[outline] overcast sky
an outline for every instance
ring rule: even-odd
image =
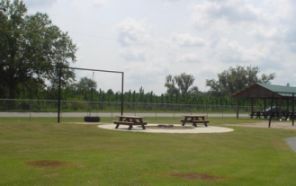
[[[30,12],[34,13],[38,11],[48,13],[52,21],[64,31],[67,31],[78,47],[77,62],[73,66],[89,68],[125,71],[125,90],[138,90],[142,85],[146,91],[153,91],[158,94],[165,92],[164,84],[166,75],[171,74],[175,75],[184,72],[191,74],[195,77],[195,84],[201,90],[208,90],[205,85],[206,79],[212,79],[217,77],[217,73],[236,65],[250,66],[258,66],[263,73],[276,73],[275,84],[285,84],[296,85],[296,26],[295,22],[296,12],[296,1],[291,0],[163,0],[25,0]],[[99,87],[105,89],[112,88],[116,90],[120,90],[120,76],[114,75],[85,73],[85,75],[96,80]]]

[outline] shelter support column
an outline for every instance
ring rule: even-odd
[[[272,109],[273,107],[274,102],[274,98],[272,96],[271,100],[271,104],[270,108],[271,108],[269,112],[269,123],[268,127],[270,128],[271,126],[271,122],[274,114]]]

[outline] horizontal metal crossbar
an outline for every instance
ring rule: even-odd
[[[75,70],[79,70],[92,71],[104,72],[109,73],[118,73],[122,74],[125,72],[119,71],[113,71],[109,70],[95,69],[82,68],[78,67],[64,67],[62,68],[67,68]]]

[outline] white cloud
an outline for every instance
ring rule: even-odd
[[[142,62],[146,61],[146,54],[145,50],[143,50],[136,48],[130,48],[126,49],[126,48],[121,52],[121,56],[127,61],[134,62]]]
[[[200,62],[200,58],[197,54],[189,53],[184,53],[180,55],[178,55],[177,62],[182,63],[198,63]]]
[[[209,23],[217,21],[224,21],[233,23],[254,21],[258,19],[260,19],[260,14],[256,8],[249,4],[242,2],[244,1],[232,0],[223,0],[225,1],[217,0],[212,0],[210,1],[202,1],[201,3],[197,3],[193,8],[194,13],[195,11],[195,21],[198,23]]]
[[[92,0],[92,4],[96,7],[102,7],[105,3],[106,5],[107,0]]]
[[[122,46],[126,47],[136,45],[142,45],[146,43],[149,38],[148,29],[145,23],[141,22],[142,21],[137,21],[133,19],[127,19],[123,21],[118,25],[118,41]]]
[[[51,6],[57,2],[57,0],[24,0],[25,4],[30,7],[35,8],[47,7]]]
[[[212,45],[212,51],[207,51],[207,53],[212,53],[212,57],[218,57],[223,62],[235,64],[249,64],[260,65],[265,58],[271,58],[271,54],[270,51],[277,52],[275,48],[276,45],[288,44],[288,42],[283,42],[284,38],[287,38],[288,34],[286,33],[292,33],[288,40],[293,41],[294,32],[291,32],[291,26],[286,23],[289,19],[291,8],[284,10],[278,5],[282,3],[284,7],[289,7],[290,1],[286,0],[280,1],[273,0],[270,5],[268,0],[257,2],[239,0],[227,0],[223,1],[213,0],[210,1],[201,1],[195,4],[194,8],[192,9],[193,21],[197,32],[203,34]],[[268,6],[269,11],[265,10]]]
[[[185,33],[180,33],[178,34],[174,34],[172,37],[173,42],[174,42],[178,45],[182,47],[200,47],[205,45],[206,44],[205,40],[199,37],[192,36],[191,34]]]

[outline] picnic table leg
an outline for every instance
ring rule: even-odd
[[[207,122],[203,123],[205,124],[205,127],[209,127],[208,126]]]
[[[144,131],[145,129],[145,127],[143,123],[142,127]]]
[[[133,126],[134,125],[129,125],[128,131],[129,130],[131,130]]]
[[[118,129],[119,125],[120,124],[116,124],[115,130],[116,129]]]
[[[197,127],[197,125],[194,121],[193,123],[193,126],[196,127]]]
[[[185,126],[185,121],[182,121],[182,126]]]

